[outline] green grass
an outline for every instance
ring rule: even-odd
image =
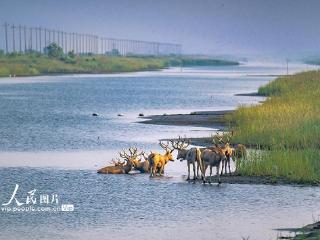
[[[240,106],[234,114],[227,116],[229,120],[235,123],[235,133],[233,141],[264,149],[263,151],[258,151],[246,160],[242,162],[237,170],[239,174],[263,176],[284,177],[294,182],[320,182],[320,71],[302,72],[293,76],[281,77],[259,89],[259,94],[269,96],[263,104],[249,107]]]
[[[126,72],[163,69],[169,66],[180,66],[182,62],[186,61],[188,66],[190,66],[192,58],[183,58],[171,56],[172,57],[142,57],[144,56],[137,57],[105,56],[101,55],[89,56],[77,56],[74,58],[65,57],[61,58],[51,58],[45,55],[35,53],[23,55],[16,54],[6,55],[0,55],[0,77],[6,77],[10,75],[23,76],[43,75],[52,74],[84,73],[105,73]],[[226,65],[237,65],[238,63],[229,61],[209,59],[194,59],[194,65],[213,65],[217,66]]]
[[[181,65],[185,67],[192,66],[232,66],[239,65],[239,62],[227,60],[213,59],[207,57],[201,56],[184,56],[184,57],[180,59],[176,58],[171,58],[170,61],[170,65],[179,66]]]
[[[154,70],[163,68],[167,66],[166,60],[161,58],[145,58],[128,57],[84,56],[78,56],[71,60],[73,61],[62,59],[49,58],[48,56],[36,54],[24,55],[4,56],[0,57],[0,76],[7,76],[10,74],[18,76],[22,76],[65,73],[102,73],[125,72],[148,70]]]

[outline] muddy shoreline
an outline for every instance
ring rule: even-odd
[[[246,184],[267,185],[281,185],[300,186],[319,186],[319,184],[313,184],[301,182],[293,182],[287,179],[279,177],[277,178],[265,176],[244,176],[238,175],[233,173],[232,175],[222,175],[221,178],[221,184],[226,184],[224,183],[231,184]],[[218,182],[218,178],[216,175],[212,176],[212,184],[217,184]],[[199,179],[195,181],[200,183],[203,181]],[[209,177],[206,177],[207,180],[209,180]],[[193,179],[188,181],[193,182]]]
[[[226,110],[224,111],[200,111],[192,112],[189,114],[176,114],[152,115],[148,116],[140,117],[144,121],[140,121],[137,123],[149,124],[162,125],[185,126],[189,126],[204,127],[223,130],[227,127],[227,123],[225,120],[225,115],[234,112],[234,110]]]
[[[280,233],[284,231],[285,232],[295,233],[295,236],[291,237],[292,236],[281,236],[277,239],[297,240],[311,240],[320,239],[320,221],[313,223],[300,228],[293,228],[281,229],[277,229]]]

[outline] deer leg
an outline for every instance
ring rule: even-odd
[[[156,172],[157,168],[158,167],[154,166],[153,165],[152,172],[153,177],[157,176],[156,175]]]
[[[217,172],[218,180],[218,184],[222,183],[221,182],[220,176],[221,176],[219,173],[219,171],[220,163],[217,167]]]
[[[195,181],[197,177],[196,176],[196,169],[195,162],[193,162],[193,173],[194,175],[193,180]]]
[[[160,171],[159,175],[162,176],[164,172],[164,165],[162,165],[160,169]]]
[[[197,179],[199,179],[199,173],[200,165],[201,164],[197,163]]]
[[[221,163],[222,167],[221,172],[221,176],[223,174],[224,166],[224,160],[222,160]],[[217,170],[219,171],[220,167],[217,166]]]
[[[207,166],[202,167],[204,168],[203,171],[202,176],[203,180],[203,184],[205,184],[206,180],[206,177],[205,177]]]
[[[188,172],[188,176],[187,180],[190,180],[190,165],[188,161],[187,162]]]
[[[154,165],[153,168],[153,176],[155,177],[157,173],[158,168],[157,165]]]
[[[212,180],[212,168],[213,168],[211,164],[210,166],[210,173],[209,184],[211,184]]]
[[[227,175],[227,166],[229,159],[229,157],[227,157],[225,163],[225,175]]]
[[[231,171],[230,162],[232,160],[229,159],[228,163],[229,175],[231,175]]]

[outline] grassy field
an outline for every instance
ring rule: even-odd
[[[67,56],[58,58],[54,58],[44,55],[36,53],[31,54],[21,55],[15,54],[7,55],[0,55],[0,77],[6,77],[10,75],[23,76],[57,74],[80,73],[105,73],[126,72],[162,69],[171,66],[180,66],[182,64],[197,66],[209,65],[213,66],[230,65],[236,65],[239,63],[229,61],[210,59],[193,59],[188,57],[184,58],[174,57],[132,57],[110,56],[97,55],[95,56],[76,56],[72,58]]]
[[[249,107],[239,107],[236,112],[227,118],[235,124],[235,133],[233,141],[253,146],[257,150],[247,159],[239,164],[238,173],[243,175],[258,176],[284,177],[294,182],[320,183],[320,71],[311,71],[297,74],[293,76],[281,77],[259,89],[259,94],[269,96],[263,104]]]
[[[81,73],[102,73],[125,72],[147,70],[154,70],[163,68],[167,66],[167,63],[165,59],[157,58],[148,58],[122,57],[90,56],[77,56],[72,59],[65,59],[51,58],[45,55],[35,54],[31,54],[29,55],[24,55],[4,56],[0,57],[0,76],[7,76],[10,74],[18,76],[40,75],[45,74]]]

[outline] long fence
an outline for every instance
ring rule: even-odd
[[[47,46],[52,43],[58,44],[62,49],[65,54],[72,50],[77,54],[95,54],[118,55],[126,56],[131,55],[153,55],[157,56],[166,55],[180,55],[182,51],[182,45],[178,44],[144,41],[136,40],[101,37],[97,35],[69,32],[41,27],[27,27],[27,26],[4,23],[0,28],[0,48],[5,54],[14,53],[26,53],[34,51],[40,53],[44,53]]]

